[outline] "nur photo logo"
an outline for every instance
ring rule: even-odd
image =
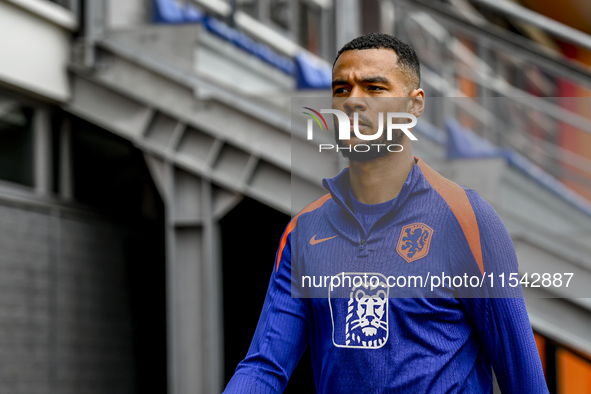
[[[382,136],[386,133],[386,142],[393,140],[394,130],[401,130],[411,140],[416,141],[417,139],[409,129],[413,128],[417,123],[417,118],[412,114],[404,112],[396,112],[378,113],[378,127],[373,134],[365,134],[360,131],[360,128],[368,128],[368,124],[362,120],[360,125],[360,116],[358,112],[352,112],[353,119],[343,111],[335,109],[321,109],[318,111],[309,107],[301,107],[309,111],[301,112],[311,118],[307,120],[307,140],[313,140],[314,132],[314,122],[318,125],[321,131],[328,130],[328,125],[325,118],[322,114],[332,114],[338,120],[338,130],[335,136],[339,141],[350,140],[352,135],[363,141],[373,141],[380,140],[384,142]],[[342,146],[331,144],[319,144],[319,151],[336,149],[337,152],[344,150],[359,152],[366,152],[373,148],[379,150],[381,148],[386,149],[390,152],[401,152],[403,148],[401,144],[374,143],[368,144],[363,143],[350,146]],[[401,119],[410,119],[410,123],[399,123]]]

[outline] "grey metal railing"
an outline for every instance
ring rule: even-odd
[[[591,50],[591,36],[569,26],[530,10],[518,4],[503,0],[471,0],[472,2],[483,6],[495,12],[503,15],[511,19],[517,19],[532,25],[553,36],[587,49]]]
[[[396,8],[395,34],[411,44],[417,51],[423,67],[422,71],[424,86],[430,97],[466,97],[456,82],[461,79],[472,85],[477,94],[471,99],[450,100],[438,114],[438,119],[430,119],[431,123],[444,127],[443,120],[448,117],[472,118],[474,131],[497,145],[515,150],[559,179],[591,190],[591,159],[560,145],[558,140],[563,133],[591,134],[591,119],[587,115],[591,109],[591,98],[578,98],[577,105],[567,106],[558,95],[558,85],[567,84],[591,91],[591,73],[583,67],[573,64],[560,54],[547,52],[535,43],[515,34],[508,34],[485,22],[474,24],[453,11],[451,7],[439,2],[428,0],[398,0],[393,2]],[[550,23],[545,17],[505,1],[472,0],[511,18],[515,18],[541,28],[550,34],[586,48],[591,48],[591,37],[557,22]],[[531,86],[546,92],[545,97],[532,92]]]

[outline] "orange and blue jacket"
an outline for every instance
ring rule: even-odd
[[[329,193],[312,203],[292,219],[282,236],[261,316],[249,350],[226,388],[225,393],[281,393],[306,347],[310,347],[316,389],[318,393],[492,393],[492,369],[503,393],[548,393],[520,285],[513,287],[506,280],[518,271],[517,257],[508,231],[493,208],[477,193],[445,179],[417,157],[416,163],[390,209],[369,228],[365,228],[350,206],[348,169],[322,183]]]

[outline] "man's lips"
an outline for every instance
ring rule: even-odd
[[[371,129],[371,125],[370,127],[367,123],[360,121],[359,121],[358,125],[358,129],[360,132],[366,129]],[[352,134],[355,130],[355,126],[353,122],[354,121],[351,121],[349,129],[351,132]]]
[[[361,120],[359,120],[358,123],[358,129],[361,130],[370,127],[369,125]],[[349,117],[350,125],[350,131],[354,131],[355,124],[354,119],[350,118]]]

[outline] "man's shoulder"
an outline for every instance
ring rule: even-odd
[[[487,216],[489,215],[498,216],[492,207],[480,194],[475,191],[457,183],[443,176],[428,165],[423,161],[419,161],[419,167],[427,183],[443,200],[446,203],[456,216],[474,212],[476,216]]]
[[[478,220],[484,222],[494,219],[499,219],[499,216],[491,204],[475,190],[463,187],[466,193],[472,208],[473,209]]]
[[[507,228],[499,215],[492,205],[483,197],[475,191],[471,189],[466,189],[467,194],[478,222],[482,239],[497,238],[501,233],[505,239],[509,237]]]
[[[481,272],[484,272],[482,242],[487,243],[488,239],[505,229],[504,225],[491,205],[479,194],[475,191],[458,184],[444,177],[423,162],[420,167],[429,185],[441,198],[449,208],[450,216],[456,219],[449,222],[452,227],[448,229],[450,235],[457,234],[465,238],[468,246],[478,265]],[[496,227],[494,232],[489,231],[491,226]]]
[[[317,211],[327,204],[326,203],[332,200],[332,196],[329,194],[325,194],[325,195],[317,199],[305,207],[294,216],[288,224],[283,234],[281,239],[276,261],[276,269],[278,272],[280,265],[280,261],[283,255],[286,246],[291,238],[292,234],[297,227],[301,228],[302,214],[305,218],[306,215]],[[300,224],[298,227],[298,221]]]
[[[471,221],[476,219],[472,200],[483,200],[481,196],[474,191],[452,181],[446,178],[422,161],[420,161],[419,166],[426,182],[433,191],[440,197],[439,202],[449,208],[450,212],[457,218],[460,224],[467,221]]]
[[[332,201],[332,197],[330,193],[328,193],[315,200],[306,206],[293,217],[291,223],[293,223],[293,227],[300,221],[302,220],[302,216],[305,217],[309,214],[314,213],[318,214],[328,207]]]
[[[298,227],[302,226],[302,222],[308,215],[321,213],[325,209],[329,206],[332,201],[332,197],[330,193],[328,193],[310,203],[297,213],[291,220],[286,228],[284,234],[285,238],[287,236]]]

